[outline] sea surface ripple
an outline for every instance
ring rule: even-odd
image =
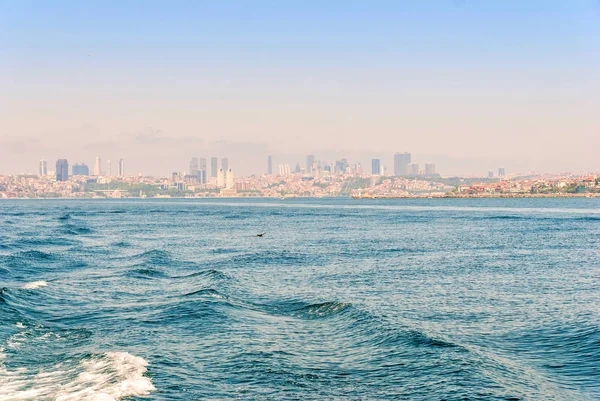
[[[487,199],[357,200],[341,199],[237,200],[172,200],[0,200],[0,401],[25,400],[89,401],[102,400],[594,400],[600,399],[600,199]]]

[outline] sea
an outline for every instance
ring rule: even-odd
[[[293,199],[250,199],[0,200],[0,401],[27,400],[80,401],[151,400],[600,400],[600,199]]]

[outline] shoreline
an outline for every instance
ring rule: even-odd
[[[600,199],[600,193],[584,193],[582,194],[484,194],[476,194],[450,195],[451,194],[440,195],[364,195],[316,197],[314,196],[296,196],[284,198],[274,197],[240,196],[227,196],[221,197],[217,196],[205,197],[110,197],[8,197],[6,198],[0,197],[0,201],[15,200],[148,200],[169,199],[212,200],[225,199],[229,200],[236,199],[249,199],[278,200],[283,201],[293,199],[369,199],[373,200],[380,199],[493,199],[536,198],[596,198]]]

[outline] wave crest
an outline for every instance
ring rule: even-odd
[[[150,378],[146,376],[148,362],[144,359],[125,352],[109,352],[104,354],[85,358],[75,365],[67,366],[63,363],[55,366],[53,371],[41,371],[35,374],[22,367],[11,372],[0,366],[0,399],[10,400],[25,399],[51,399],[57,401],[117,401],[127,397],[144,396],[155,390]]]

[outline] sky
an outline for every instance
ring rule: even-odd
[[[345,157],[368,168],[371,157],[379,157],[391,168],[393,152],[412,152],[415,163],[435,162],[440,174],[482,175],[501,166],[512,172],[600,171],[600,0],[540,0],[272,1],[151,1],[57,1],[0,0],[0,174],[36,172],[39,159],[46,159],[51,166],[59,157],[93,166],[94,157],[126,161],[127,173],[161,175],[188,169],[190,157],[228,156],[235,174],[265,173],[267,155],[272,154],[276,163],[302,163],[307,153],[323,160]]]

